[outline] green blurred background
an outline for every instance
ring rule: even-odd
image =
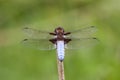
[[[98,39],[100,40],[100,44],[99,44],[94,47],[90,49],[77,50],[72,53],[74,54],[67,54],[65,57],[64,63],[65,71],[65,76],[66,80],[120,80],[120,0],[0,0],[0,80],[58,80],[56,52],[55,50],[51,51],[42,51],[25,47],[19,43],[24,39],[24,35],[22,31],[22,28],[27,26],[28,27],[34,28],[42,30],[48,30],[53,31],[55,27],[59,26],[63,26],[65,29],[70,30],[78,29],[82,27],[87,27],[93,25],[97,27],[98,29],[97,33],[95,34]]]

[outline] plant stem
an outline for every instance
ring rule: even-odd
[[[59,80],[65,80],[64,71],[64,66],[63,61],[59,61],[57,58],[58,71]]]

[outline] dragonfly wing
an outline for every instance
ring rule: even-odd
[[[27,27],[23,29],[24,33],[30,38],[35,39],[49,39],[54,37],[50,35],[49,32],[45,31],[42,31],[30,28]]]
[[[50,50],[55,49],[55,45],[50,42],[49,40],[45,39],[24,39],[22,42],[22,44],[27,45],[25,46],[36,48],[40,50]]]
[[[97,42],[98,44],[98,40],[95,38],[79,38],[81,39],[73,38],[75,39],[71,39],[71,41],[67,44],[66,45],[66,49],[77,49],[84,48],[95,45]]]
[[[68,34],[68,37],[73,38],[85,38],[89,37],[98,30],[97,29],[95,26],[91,26],[89,27],[84,28],[74,31],[73,30],[69,36]]]

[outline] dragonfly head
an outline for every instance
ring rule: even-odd
[[[57,27],[54,32],[57,34],[62,33],[63,34],[64,33],[64,29],[61,27]]]

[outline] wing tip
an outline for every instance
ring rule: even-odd
[[[27,41],[29,39],[25,39],[22,41]]]
[[[22,29],[29,29],[29,27],[25,27]]]
[[[98,39],[95,37],[93,37],[93,39]]]
[[[27,43],[25,42],[29,39],[25,39],[20,42],[22,44]]]
[[[95,26],[90,26],[91,28],[95,28]]]
[[[23,43],[27,41],[29,39],[25,39],[21,41]]]
[[[99,42],[101,41],[97,38],[95,37],[91,38]]]

